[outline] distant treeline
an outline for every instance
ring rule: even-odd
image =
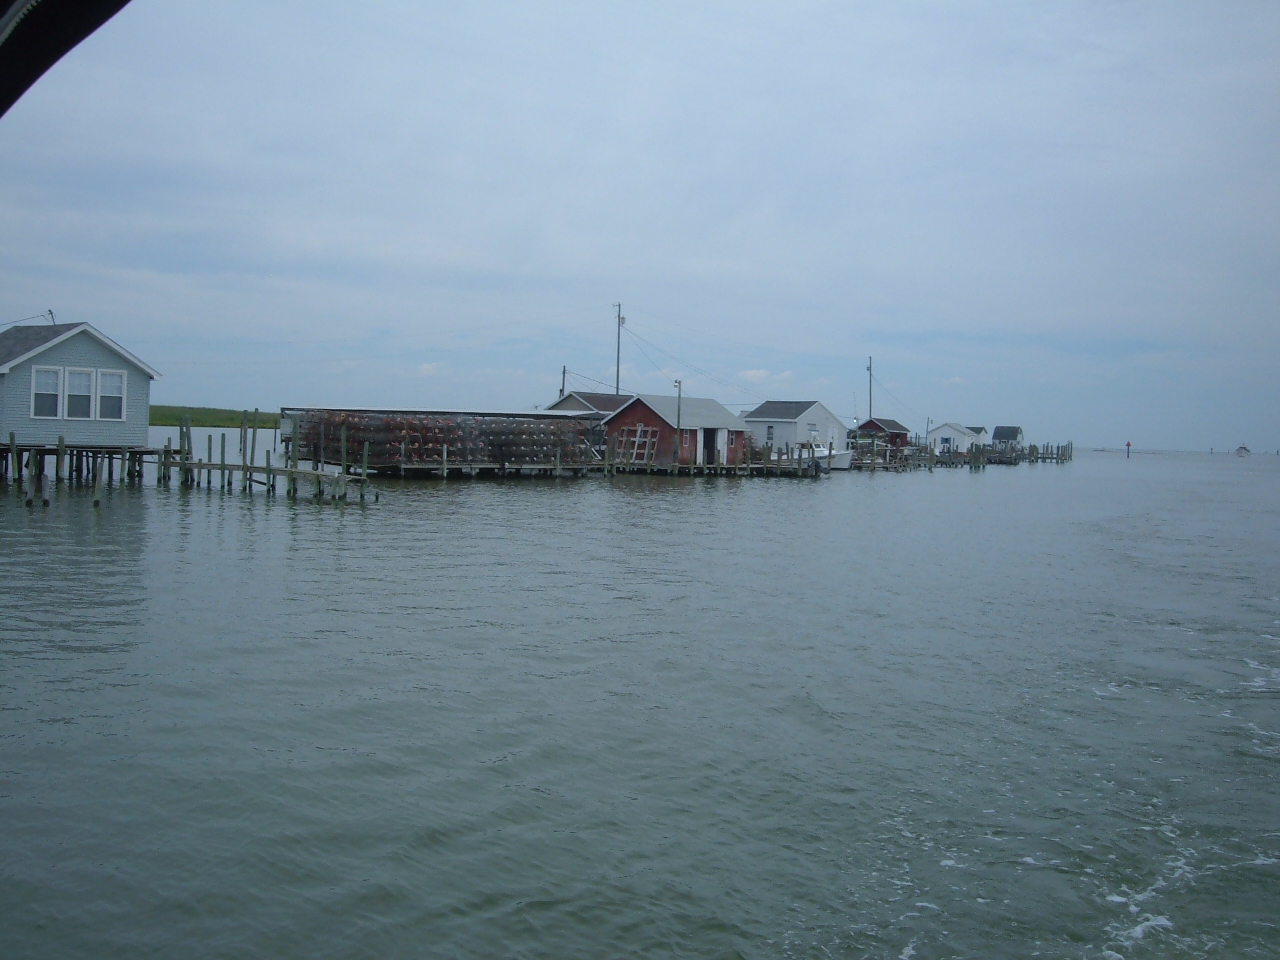
[[[183,417],[189,417],[191,426],[208,428],[227,427],[239,427],[246,412],[239,410],[152,404],[150,408],[150,423],[154,426],[179,426]],[[258,414],[258,428],[273,429],[279,428],[279,414],[267,411],[263,411]],[[253,412],[248,411],[249,422],[252,426]]]

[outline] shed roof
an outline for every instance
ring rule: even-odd
[[[564,396],[548,406],[548,409],[557,409],[561,403],[572,397],[584,404],[592,411],[603,413],[612,413],[631,401],[636,395],[632,393],[614,394],[577,391],[571,391]]]
[[[796,421],[819,401],[783,401],[775,400],[762,403],[754,409],[744,414],[742,420],[785,420]]]
[[[643,402],[672,427],[676,427],[679,419],[679,427],[683,429],[708,428],[747,431],[746,423],[714,399],[643,394],[634,397],[616,412],[605,418],[606,422],[636,401]]]
[[[1017,441],[1023,432],[1021,427],[1015,426],[998,426],[993,429],[992,437],[993,441],[1007,440],[1012,441]]]
[[[57,338],[63,334],[79,326],[78,324],[48,324],[38,325],[14,326],[0,333],[0,365],[9,365],[11,361],[23,356]]]
[[[877,428],[887,433],[896,433],[909,434],[908,428],[896,420],[885,418],[873,418],[865,421],[857,427],[857,431],[865,431],[873,428]]]
[[[160,379],[160,374],[148,365],[87,323],[59,324],[14,326],[0,333],[0,373],[8,373],[12,367],[81,332],[85,332],[145,372],[154,379]]]
[[[929,436],[933,436],[941,431],[955,432],[961,435],[976,435],[976,431],[954,422],[948,422],[939,425],[933,428],[929,432]]]

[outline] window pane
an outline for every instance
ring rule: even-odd
[[[60,392],[60,370],[36,370],[34,374],[35,380],[35,393],[47,393],[56,394]]]
[[[107,373],[105,372],[100,374],[99,380],[100,386],[100,394],[104,396],[114,396],[118,397],[123,395],[123,375],[118,373]]]
[[[91,416],[91,395],[86,395],[68,394],[67,401],[67,417],[72,418],[89,419]]]
[[[34,415],[38,417],[58,417],[58,393],[36,393],[34,397]]]
[[[67,390],[68,394],[92,395],[92,373],[85,371],[68,371]]]
[[[119,396],[104,396],[100,396],[99,405],[99,417],[102,419],[123,419],[123,398]]]

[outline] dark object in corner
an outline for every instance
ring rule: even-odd
[[[56,62],[125,6],[129,0],[0,0],[0,116],[4,115],[15,102]]]

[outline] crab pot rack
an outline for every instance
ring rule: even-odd
[[[601,467],[599,426],[579,416],[546,411],[531,413],[379,410],[313,408],[281,408],[281,439],[294,462],[310,462],[317,469],[335,465],[342,474],[363,468],[364,448],[368,444],[368,471],[386,476],[423,477],[472,477],[490,475],[579,475]]]

